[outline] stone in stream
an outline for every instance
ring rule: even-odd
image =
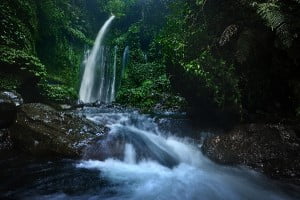
[[[4,92],[0,92],[0,129],[3,128],[8,128],[14,121],[16,117],[17,109],[17,107],[23,104],[23,100],[21,96],[15,92],[14,92],[2,91]]]
[[[202,150],[206,156],[220,164],[234,164],[245,165],[258,170],[270,177],[299,185],[300,183],[300,143],[299,132],[300,128],[299,125],[290,126],[279,124],[246,124],[235,127],[233,130],[226,134],[213,136],[205,139]]]
[[[18,111],[15,124],[10,127],[10,134],[11,138],[16,148],[28,153],[39,156],[52,156],[75,157],[80,157],[84,149],[95,140],[102,136],[105,132],[104,126],[97,125],[86,119],[72,114],[68,114],[64,112],[60,112],[46,105],[37,103],[35,103],[21,105]]]
[[[178,156],[170,149],[164,143],[160,142],[160,138],[155,136],[151,133],[145,134],[143,130],[133,128],[129,126],[122,126],[109,133],[106,137],[90,146],[85,150],[83,158],[85,159],[89,159],[104,160],[110,158],[121,160],[126,160],[126,146],[131,145],[135,152],[133,160],[138,161],[149,160],[153,160],[163,165],[171,168],[177,166],[180,162]]]

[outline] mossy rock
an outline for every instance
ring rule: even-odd
[[[15,124],[10,128],[12,140],[17,148],[25,152],[38,156],[51,156],[74,157],[80,157],[84,149],[97,138],[104,134],[104,126],[96,125],[86,119],[77,116],[72,114],[67,114],[63,112],[59,112],[54,109],[53,108],[43,104],[23,104],[20,108],[17,114],[17,119]]]

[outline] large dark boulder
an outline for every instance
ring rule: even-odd
[[[43,104],[23,104],[18,111],[16,122],[10,129],[10,135],[13,142],[16,147],[21,150],[28,153],[39,156],[53,156],[76,157],[81,156],[83,150],[92,142],[103,135],[105,131],[104,126],[97,125],[86,119],[75,115],[57,111],[51,107]]]
[[[260,171],[273,178],[278,179],[292,183],[300,184],[300,150],[299,127],[295,126],[287,126],[280,124],[244,124],[246,125],[241,125],[235,128],[227,134],[213,136],[206,139],[205,140],[201,150],[211,159],[222,164],[234,164],[245,165]]]
[[[0,129],[0,153],[3,152],[10,151],[12,149],[13,145],[10,137],[9,130],[7,129]]]
[[[21,96],[15,92],[2,91],[4,92],[0,92],[0,129],[3,128],[8,128],[14,121],[16,117],[17,107],[23,104],[23,100]]]

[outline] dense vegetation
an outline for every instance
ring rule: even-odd
[[[250,113],[294,113],[299,112],[299,55],[295,52],[299,51],[299,3],[295,1],[215,1],[199,1],[175,1],[172,6],[173,13],[169,16],[167,24],[163,29],[159,43],[162,47],[164,58],[172,78],[172,83],[187,99],[193,107],[197,107],[199,111],[221,115],[219,111],[223,110],[225,114],[232,114],[240,112],[241,116],[247,118]]]
[[[49,100],[54,101],[62,101],[76,98],[79,78],[79,72],[84,50],[88,45],[92,45],[92,39],[104,20],[105,14],[100,12],[95,1],[68,1],[60,0],[56,1],[44,0],[34,1],[36,0],[9,0],[1,2],[1,33],[1,82],[0,87],[3,89],[14,89],[21,93],[27,101],[33,101]]]
[[[139,1],[131,6],[127,11],[128,14],[121,18],[114,28],[112,38],[112,44],[124,49],[127,45],[130,49],[130,60],[117,97],[117,101],[123,104],[142,108],[145,112],[153,109],[179,109],[185,106],[185,101],[172,90],[166,68],[160,56],[157,56],[156,41],[155,41],[165,23],[168,9],[164,1],[153,0],[151,1],[139,2]]]
[[[98,0],[7,0],[0,3],[1,11],[0,50],[1,76],[0,89],[18,90],[27,101],[52,101],[63,102],[77,99],[81,67],[84,51],[90,49],[98,30],[111,13],[117,16],[106,42],[109,46],[118,46],[118,65],[120,67],[123,51],[127,45],[130,50],[130,55],[123,79],[119,80],[117,102],[127,105],[139,107],[145,110],[171,108],[181,108],[187,104],[192,114],[201,113],[207,119],[223,119],[229,116],[235,119],[252,119],[253,114],[267,116],[268,114],[293,117],[300,115],[300,94],[299,51],[300,47],[299,32],[300,3],[296,0],[281,1],[277,0],[261,0],[257,1],[233,0],[223,1],[201,0]]]

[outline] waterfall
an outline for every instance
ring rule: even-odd
[[[129,46],[126,46],[123,53],[122,62],[122,67],[119,74],[119,81],[117,83],[117,88],[120,88],[121,84],[121,81],[124,75],[126,66],[129,60]]]
[[[143,53],[143,55],[145,63],[149,62],[148,61],[148,57],[146,53]]]
[[[115,99],[116,92],[115,91],[116,74],[117,66],[117,49],[118,51],[117,45],[114,50],[114,59],[113,70],[113,74],[111,88],[110,102],[114,101]]]
[[[84,52],[84,56],[83,65],[85,66],[88,60],[90,54],[90,50],[89,49],[85,49]]]
[[[112,21],[114,20],[115,16],[111,16],[105,23],[100,30],[97,36],[96,40],[92,49],[88,57],[85,61],[85,66],[80,88],[79,94],[79,98],[82,102],[87,103],[91,103],[97,101],[108,103],[115,99],[109,95],[114,95],[114,92],[108,92],[115,90],[111,88],[115,81],[115,76],[111,75],[110,63],[107,54],[109,54],[109,49],[102,45],[105,35]]]
[[[127,46],[126,46],[123,53],[122,64],[121,79],[124,73],[125,69],[125,68],[128,62],[129,51],[129,47]]]

